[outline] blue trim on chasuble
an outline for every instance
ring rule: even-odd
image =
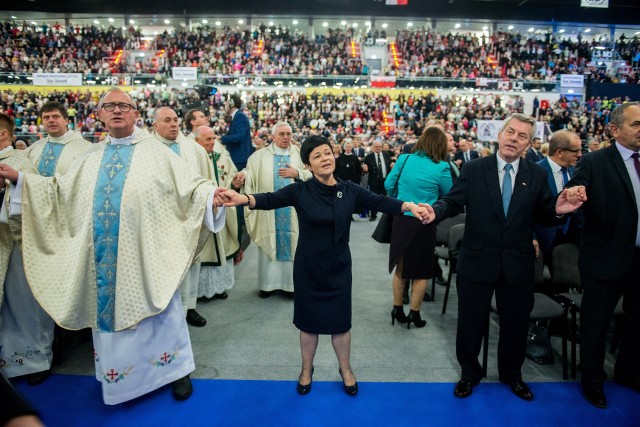
[[[133,152],[135,145],[117,145],[107,144],[103,155],[95,188],[93,211],[93,221],[97,294],[97,329],[102,332],[110,332],[114,331],[115,315],[116,278],[121,201],[123,189],[128,173]]]
[[[38,164],[37,168],[40,175],[47,177],[52,177],[55,173],[58,161],[63,150],[66,145],[50,141],[47,141],[44,146]]]
[[[168,145],[167,145],[173,152],[179,156],[181,156],[179,144],[177,143],[173,143]]]
[[[275,210],[276,250],[276,260],[281,261],[293,261],[291,250],[291,207],[280,208]],[[274,155],[274,168],[273,172],[274,180],[274,192],[291,183],[291,179],[278,176],[278,170],[282,168],[286,168],[290,161],[290,155]]]

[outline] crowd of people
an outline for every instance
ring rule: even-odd
[[[376,35],[353,29],[330,28],[314,37],[297,29],[291,30],[287,26],[267,27],[261,24],[256,29],[200,26],[190,30],[178,27],[171,33],[166,31],[151,37],[143,37],[140,29],[131,26],[127,29],[111,27],[45,25],[38,26],[5,21],[0,38],[0,70],[21,73],[43,72],[96,74],[137,73],[169,75],[172,67],[197,67],[200,74],[213,75],[367,75],[368,69],[359,56],[353,57],[350,44],[353,39],[360,44]],[[541,35],[505,31],[479,36],[469,33],[444,33],[425,28],[398,31],[394,36],[400,62],[395,65],[383,65],[382,73],[402,78],[425,77],[458,78],[502,78],[555,81],[559,74],[583,74],[597,81],[638,83],[638,74],[632,70],[624,75],[604,68],[592,61],[592,50],[601,44],[596,40],[587,41],[581,35],[575,40],[548,33]],[[623,36],[611,45],[629,65],[638,64],[640,42],[637,36],[630,39]],[[116,58],[120,51],[152,51],[152,57]]]

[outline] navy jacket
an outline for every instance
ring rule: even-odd
[[[252,152],[252,143],[250,129],[250,122],[246,115],[239,109],[234,116],[229,129],[229,132],[221,137],[221,141],[229,152],[232,160],[238,169],[240,169],[245,166],[248,158]]]

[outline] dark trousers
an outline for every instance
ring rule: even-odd
[[[620,281],[600,281],[581,273],[581,282],[583,289],[583,296],[580,315],[581,327],[580,368],[582,375],[582,382],[586,384],[602,384],[607,376],[604,369],[606,338],[613,312],[621,296],[623,297],[623,309],[626,315],[626,319],[618,356],[615,365],[615,375],[624,379],[640,380],[640,278],[635,270],[640,264],[640,250],[636,249],[633,261],[629,270]]]
[[[380,181],[372,185],[371,178],[370,176],[369,183],[370,189],[373,193],[383,195],[387,195],[386,189],[385,189],[384,185],[384,181]],[[370,213],[371,218],[376,218],[377,216],[378,211],[372,210],[371,211],[371,215]]]
[[[490,312],[492,296],[495,290],[496,299],[500,323],[498,349],[498,363],[499,379],[504,382],[510,383],[521,379],[521,367],[525,358],[529,316],[533,307],[533,284],[522,286],[515,286],[507,283],[503,276],[494,283],[489,284],[476,282],[458,274],[457,279],[458,299],[458,321],[456,343],[456,352],[458,361],[462,369],[461,378],[475,384],[482,380],[483,372],[478,359]]]

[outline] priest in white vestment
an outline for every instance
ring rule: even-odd
[[[211,235],[201,253],[201,266],[198,290],[198,297],[210,299],[225,299],[229,296],[226,291],[232,289],[235,283],[234,272],[234,264],[242,261],[243,253],[240,247],[238,221],[235,207],[227,208],[227,214],[225,226],[220,232]],[[202,146],[207,153],[215,174],[215,179],[220,187],[231,188],[233,179],[237,172],[236,168],[228,152],[220,142],[212,129],[208,126],[201,126],[195,129],[195,141]]]
[[[187,399],[193,391],[189,375],[195,367],[187,326],[181,305],[178,288],[198,250],[211,231],[216,232],[224,226],[226,212],[218,195],[222,190],[196,173],[181,159],[169,150],[158,150],[158,141],[145,132],[135,132],[136,106],[132,98],[120,89],[110,89],[98,104],[99,117],[109,129],[109,135],[103,143],[95,145],[63,175],[47,178],[27,173],[20,173],[5,164],[0,164],[0,176],[11,181],[14,193],[10,205],[10,216],[21,216],[25,274],[35,297],[61,328],[73,329],[92,327],[95,352],[96,378],[102,385],[103,399],[106,404],[116,404],[130,400],[173,382],[173,396],[178,400]]]
[[[195,139],[195,131],[198,127],[203,126],[210,126],[210,118],[204,114],[201,110],[196,108],[188,110],[184,117],[184,125],[187,132],[186,137],[191,139]]]
[[[183,136],[179,129],[179,122],[176,112],[169,107],[160,107],[154,110],[153,117],[154,137],[173,152],[184,160],[197,174],[206,179],[216,182],[212,166],[204,149],[192,139]],[[200,258],[195,258],[188,272],[180,286],[181,300],[187,321],[191,326],[202,327],[206,325],[206,319],[196,311],[200,266]]]
[[[6,184],[4,179],[0,179],[0,349],[0,369],[7,378],[28,375],[28,382],[33,385],[41,383],[49,376],[52,359],[52,345],[54,334],[54,321],[40,306],[34,297],[29,287],[24,273],[22,252],[20,246],[20,223],[9,219],[9,206],[14,195],[11,187]],[[13,137],[14,121],[4,113],[0,113],[0,162],[21,170],[35,173],[33,166],[24,151],[12,149],[11,142]]]
[[[259,249],[258,276],[260,296],[265,299],[276,291],[293,292],[293,259],[298,239],[298,225],[296,212],[292,207],[263,211],[245,209],[244,215],[248,233]],[[234,180],[234,186],[241,189],[246,194],[269,192],[277,191],[297,179],[305,180],[311,178],[311,172],[305,169],[300,157],[299,150],[291,144],[292,138],[292,128],[285,122],[277,122],[272,129],[272,144],[255,152],[249,157],[246,168],[237,174]]]

